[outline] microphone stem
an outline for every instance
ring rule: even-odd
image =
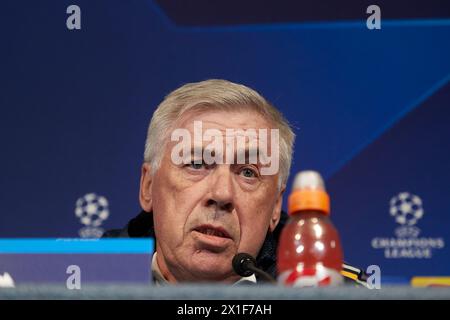
[[[254,272],[254,273],[259,275],[263,278],[269,282],[273,284],[276,284],[276,282],[274,278],[267,273],[256,267],[252,265],[249,265],[248,268],[250,270]]]

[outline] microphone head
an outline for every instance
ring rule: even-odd
[[[235,273],[243,277],[248,277],[255,273],[247,267],[251,266],[256,267],[256,261],[254,257],[249,254],[245,253],[239,253],[234,256],[234,257],[232,261],[232,266]]]

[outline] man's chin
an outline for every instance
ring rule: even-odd
[[[205,250],[201,250],[193,253],[190,263],[190,268],[192,273],[196,275],[199,279],[199,281],[217,281],[226,280],[234,275],[232,268],[232,260],[233,256],[229,254],[221,253],[216,253],[209,251]]]

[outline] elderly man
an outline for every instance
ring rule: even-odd
[[[155,280],[160,283],[215,281],[234,283],[246,280],[256,282],[256,276],[242,278],[234,273],[231,261],[238,252],[246,252],[257,258],[258,266],[273,276],[276,275],[275,261],[277,241],[282,223],[277,227],[285,215],[281,213],[282,202],[291,163],[294,134],[282,114],[256,92],[248,87],[223,80],[209,80],[182,86],[168,95],[154,113],[149,126],[141,175],[139,200],[143,211],[122,230],[106,232],[105,237],[156,237],[156,251],[152,263],[152,271]]]

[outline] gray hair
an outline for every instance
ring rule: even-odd
[[[175,123],[182,115],[191,110],[202,108],[225,110],[230,110],[240,108],[251,108],[260,114],[274,126],[279,129],[280,137],[280,143],[279,147],[280,157],[280,172],[279,187],[285,186],[288,178],[292,159],[293,147],[295,136],[289,124],[280,112],[255,91],[243,85],[224,80],[214,79],[199,82],[186,84],[167,95],[157,108],[152,117],[148,130],[144,155],[144,161],[151,164],[152,172],[156,172],[159,168],[162,159],[163,153]]]

